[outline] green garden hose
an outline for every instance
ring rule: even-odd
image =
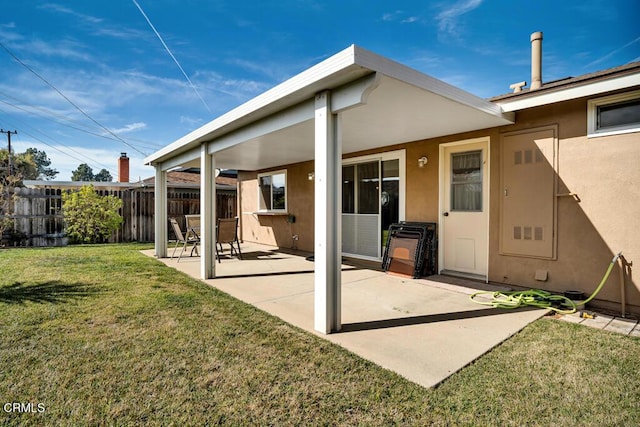
[[[570,314],[576,312],[576,306],[586,304],[592,300],[600,291],[606,282],[615,264],[622,253],[620,251],[612,260],[605,274],[597,288],[590,297],[583,301],[576,302],[562,295],[553,294],[547,291],[534,289],[532,290],[505,292],[480,291],[471,295],[470,299],[478,304],[490,306],[497,308],[511,309],[526,306],[548,309],[561,314]],[[487,301],[480,301],[475,299],[477,296],[491,294],[493,299]]]

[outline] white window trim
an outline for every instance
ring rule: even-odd
[[[282,170],[272,171],[257,174],[257,204],[258,202],[257,211],[259,213],[288,213],[288,183],[287,170],[286,169]],[[284,173],[285,177],[285,209],[261,209],[260,206],[261,191],[260,184],[260,178],[267,176],[279,175]],[[271,194],[271,203],[273,206],[273,194]]]
[[[636,132],[640,132],[640,123],[622,126],[605,130],[597,130],[597,115],[598,107],[611,104],[632,100],[640,98],[640,90],[635,90],[637,91],[628,92],[589,100],[587,106],[587,121],[588,125],[587,134],[588,138]]]

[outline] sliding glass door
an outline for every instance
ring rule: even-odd
[[[386,231],[391,223],[400,221],[401,180],[400,159],[367,158],[367,160],[355,161],[343,165],[342,174],[342,249],[344,254],[370,259],[380,259],[383,252],[383,246],[386,242]]]

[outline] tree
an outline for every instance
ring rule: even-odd
[[[92,168],[88,164],[84,163],[79,165],[77,169],[72,172],[72,178],[71,176],[72,181],[94,181],[94,176]]]
[[[103,168],[96,174],[93,173],[93,170],[88,164],[84,163],[79,165],[77,169],[72,172],[72,181],[86,181],[111,182],[113,178],[109,171]]]
[[[114,179],[113,178],[109,171],[103,168],[98,173],[94,175],[94,181],[110,182]]]
[[[122,205],[122,200],[112,195],[99,196],[93,185],[85,185],[79,190],[62,194],[63,206],[63,213],[66,225],[66,233],[72,243],[104,243],[109,237],[122,224],[123,219],[118,212]]]
[[[12,216],[13,212],[13,206],[15,199],[15,194],[12,190],[19,184],[20,178],[15,175],[6,175],[6,174],[0,177],[0,240],[1,240],[5,232],[12,230],[14,225],[14,220]]]
[[[9,171],[9,154],[7,149],[0,149],[0,178],[5,179],[10,176],[18,177],[19,179],[13,182],[13,186],[21,186],[24,179],[34,179],[38,177],[37,166],[32,157],[32,156],[25,153],[12,154],[12,169],[10,174]]]
[[[45,151],[41,151],[35,148],[27,148],[24,154],[30,155],[32,158],[36,166],[38,175],[37,178],[47,180],[53,180],[59,172],[55,169],[48,167],[51,165],[51,161],[48,157]]]

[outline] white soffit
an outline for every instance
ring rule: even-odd
[[[486,128],[501,126],[512,122],[499,115],[493,114],[442,96],[391,77],[380,77],[377,86],[369,95],[366,104],[341,112],[341,125],[343,154],[379,148],[391,145]],[[215,153],[217,163],[225,168],[244,170],[258,170],[305,161],[314,160],[314,121],[310,118],[295,125],[245,139],[240,144],[230,145]]]
[[[371,93],[366,104],[343,113],[343,145],[345,153],[358,151],[470,131],[512,124],[512,120],[494,112],[492,104],[478,108],[475,97],[463,93],[463,101],[436,93],[429,87],[425,88],[417,87],[391,77],[382,77],[378,88]]]

